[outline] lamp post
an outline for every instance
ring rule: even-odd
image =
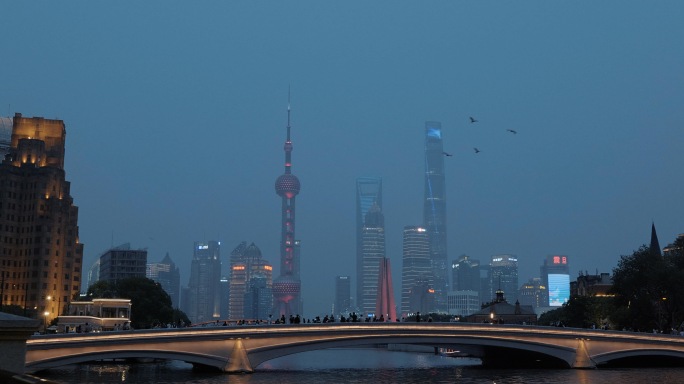
[[[47,319],[49,315],[49,313],[50,312],[46,311],[44,313],[44,332],[46,335],[47,331]]]

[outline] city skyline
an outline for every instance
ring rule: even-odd
[[[273,181],[282,171],[283,110],[291,84],[297,173],[306,186],[297,202],[297,238],[302,239],[302,287],[306,313],[328,313],[335,293],[331,282],[335,275],[355,276],[355,179],[369,175],[382,177],[386,243],[398,292],[403,226],[421,224],[424,170],[424,121],[441,121],[446,164],[448,264],[465,254],[484,262],[497,253],[518,255],[520,284],[539,274],[539,265],[548,254],[572,257],[571,280],[581,271],[611,272],[620,257],[648,243],[648,227],[655,222],[662,247],[674,241],[682,228],[684,181],[676,176],[683,165],[680,144],[684,139],[683,83],[684,52],[677,48],[684,29],[679,19],[684,4],[668,0],[657,5],[629,2],[550,5],[546,3],[394,5],[353,2],[340,6],[306,3],[184,5],[170,10],[146,3],[130,8],[101,4],[3,4],[6,31],[0,39],[9,53],[0,76],[0,116],[11,117],[16,113],[64,120],[67,132],[65,166],[75,205],[79,208],[79,235],[84,247],[84,270],[111,246],[128,242],[135,248],[147,248],[149,260],[160,260],[167,252],[181,270],[181,282],[188,282],[193,241],[214,239],[233,245],[247,238],[259,245],[265,259],[275,262],[279,255],[281,201],[273,194]]]

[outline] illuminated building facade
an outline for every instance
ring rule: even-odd
[[[47,323],[65,311],[74,297],[79,294],[81,288],[83,245],[79,241],[78,210],[70,193],[70,182],[65,180],[64,160],[66,131],[64,121],[38,117],[28,118],[18,113],[12,118],[0,119],[0,179],[0,293],[0,308],[6,305],[16,305],[24,308],[25,316],[44,319]]]
[[[434,304],[434,292],[431,287],[432,285],[432,274],[430,254],[430,247],[429,236],[426,228],[418,226],[405,226],[403,232],[402,286],[401,307],[401,313],[402,317],[406,317],[411,313],[419,312],[426,313],[431,310],[430,305]]]
[[[548,296],[547,306],[556,307],[561,306],[569,300],[570,296],[570,281],[568,257],[564,255],[551,255],[546,257],[543,264],[540,268],[542,284],[547,288]]]
[[[188,304],[186,308],[190,311],[186,313],[193,323],[202,323],[216,320],[220,318],[221,305],[220,301],[221,297],[220,285],[221,273],[220,242],[216,241],[210,241],[206,242],[195,242],[193,249],[193,258],[191,262],[191,274],[188,289]]]
[[[280,264],[280,276],[273,282],[274,306],[273,315],[279,317],[283,315],[287,318],[303,314],[303,306],[301,298],[301,291],[299,251],[299,247],[295,239],[295,200],[300,191],[301,186],[298,178],[291,173],[292,161],[291,156],[293,145],[291,140],[290,107],[288,102],[288,111],[287,134],[284,147],[285,155],[285,172],[275,181],[275,192],[282,198],[281,219]]]
[[[505,255],[495,255],[491,257],[490,270],[491,285],[492,289],[501,290],[504,292],[509,302],[516,302],[518,298],[518,290],[519,286],[518,277],[518,258],[514,255],[503,254]],[[492,292],[489,298],[494,298],[497,292]]]
[[[128,243],[109,249],[99,257],[100,264],[99,281],[115,282],[123,279],[135,277],[145,277],[147,266],[147,249],[131,249],[130,244]]]
[[[347,316],[351,309],[351,278],[348,276],[336,276],[335,281],[335,299],[333,313],[337,315],[343,315]]]
[[[425,176],[423,222],[429,234],[430,244],[430,255],[435,295],[435,310],[445,312],[447,308],[447,292],[449,291],[447,261],[447,243],[446,232],[447,228],[446,205],[446,195],[444,165],[444,156],[441,123],[437,122],[425,122]]]
[[[272,291],[273,285],[272,266],[267,260],[263,259],[260,249],[252,242],[248,247],[246,242],[242,242],[231,252],[230,265],[228,314],[229,320],[261,319],[265,318],[253,318],[255,314],[264,315],[263,304],[268,300],[268,314],[272,314],[273,302]],[[259,282],[252,284],[251,280],[259,278]],[[267,299],[263,296],[269,293]],[[252,293],[252,289],[257,290]]]
[[[356,304],[360,306],[363,301],[364,289],[364,267],[363,230],[365,226],[366,217],[371,207],[377,206],[380,212],[382,212],[382,179],[378,177],[361,177],[356,180],[356,297]]]
[[[367,211],[361,235],[362,244],[362,255],[360,272],[361,286],[361,293],[360,300],[357,305],[360,311],[365,314],[371,314],[375,312],[378,293],[378,279],[382,261],[385,257],[385,240],[384,217],[378,205],[376,203]]]
[[[148,263],[147,266],[146,277],[147,277],[159,283],[164,290],[170,297],[172,302],[173,308],[179,308],[180,304],[180,273],[178,268],[172,260],[167,252],[161,262],[155,263]]]

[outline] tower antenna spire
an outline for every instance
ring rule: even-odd
[[[288,99],[287,116],[287,140],[289,143],[290,139],[290,129],[291,131],[290,122],[290,114],[291,110],[290,95],[290,87],[288,84]]]

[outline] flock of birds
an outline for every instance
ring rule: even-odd
[[[469,118],[471,124],[479,122],[478,120],[471,116]],[[506,129],[506,131],[511,133],[515,135],[516,133],[517,135],[517,131],[512,129]],[[453,154],[447,152],[443,152],[443,155],[449,157],[453,156]],[[474,149],[475,154],[477,154],[481,152],[477,147],[472,148]]]

